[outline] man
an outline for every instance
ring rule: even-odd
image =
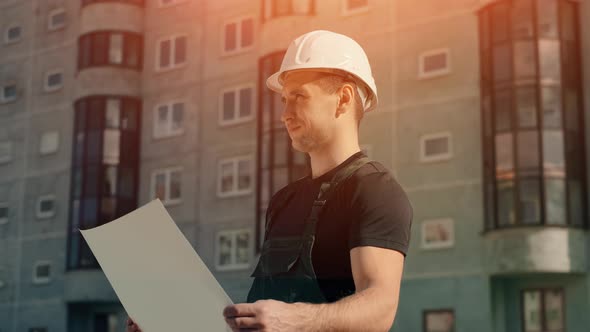
[[[223,312],[226,321],[233,331],[387,331],[392,326],[397,308],[404,261],[409,244],[412,208],[403,190],[384,166],[366,158],[360,150],[358,142],[359,123],[365,112],[377,107],[377,91],[366,54],[357,42],[346,36],[327,31],[313,31],[294,40],[288,48],[279,71],[267,79],[267,86],[282,95],[284,110],[281,119],[285,125],[295,149],[309,154],[312,174],[285,187],[273,196],[267,210],[267,224],[261,256],[253,274],[255,278],[246,303],[230,305]],[[139,331],[131,320],[127,331]]]

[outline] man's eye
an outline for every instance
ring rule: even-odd
[[[305,98],[305,96],[301,94],[297,94],[296,96],[296,100],[301,100]]]

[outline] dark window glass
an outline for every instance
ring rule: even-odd
[[[96,33],[93,37],[92,53],[93,55],[93,63],[96,65],[103,65],[107,63],[107,52],[109,45],[109,37],[108,33],[102,32]]]
[[[536,52],[535,43],[532,41],[518,41],[514,43],[514,75],[516,80],[520,80],[528,78],[534,78],[536,71],[535,50]],[[508,67],[507,70],[511,70]]]
[[[552,87],[543,87],[541,90],[542,95],[543,125],[544,128],[562,128],[562,123],[561,96],[561,92],[559,89]]]
[[[254,20],[252,19],[246,19],[241,22],[241,47],[247,47],[252,45],[253,44],[254,32]]]
[[[534,130],[530,130],[526,131],[522,131],[518,132],[517,140],[518,148],[518,164],[521,175],[530,173],[531,172],[538,173],[539,168],[540,164],[539,155],[539,142],[538,144],[539,136],[538,131]]]
[[[250,88],[240,89],[240,117],[246,117],[250,115],[251,114],[252,94],[252,89]]]
[[[512,106],[511,94],[509,90],[503,90],[501,91],[496,91],[495,98],[495,115],[496,117],[495,122],[496,128],[496,132],[500,132],[512,129],[512,122],[511,118],[512,110],[511,112]]]
[[[493,51],[493,66],[494,82],[498,83],[512,79],[511,68],[511,52],[509,44],[502,44],[494,46]]]
[[[159,54],[159,67],[162,68],[166,68],[170,66],[171,46],[171,40],[165,40],[160,43]]]
[[[233,91],[229,91],[231,92],[225,92],[223,95],[223,119],[227,121],[227,120],[231,120],[234,119],[235,115],[235,95]]]
[[[557,38],[557,29],[558,21],[557,17],[558,13],[558,1],[563,2],[570,1],[568,0],[565,1],[561,0],[537,0],[537,11],[538,31],[539,37],[544,38]]]
[[[525,39],[533,37],[533,19],[532,0],[513,0],[512,9],[512,37],[516,39]]]
[[[232,51],[236,49],[237,41],[237,27],[236,23],[230,23],[225,25],[225,51]]]
[[[534,178],[532,179],[524,179],[519,181],[519,205],[520,217],[519,221],[525,224],[537,224],[541,222],[541,209],[540,186],[540,182],[538,178]]]
[[[509,39],[509,24],[508,26],[509,19],[509,15],[508,17],[509,10],[507,2],[501,2],[498,4],[493,6],[491,11],[492,23],[491,25],[493,30],[492,29],[493,41],[496,42],[500,42]]]
[[[537,126],[537,118],[536,99],[537,101],[536,89],[533,87],[525,87],[516,89],[516,105],[518,117],[519,127],[522,128],[529,128]]]
[[[566,204],[565,197],[566,193],[565,188],[565,183],[563,179],[553,178],[545,179],[545,196],[546,212],[547,224],[552,224],[565,225],[566,221]]]
[[[543,145],[544,171],[546,176],[563,176],[564,172],[564,141],[563,132],[559,130],[543,130]]]
[[[7,34],[7,39],[11,41],[19,39],[21,35],[21,27],[19,26],[15,26],[17,27],[12,27],[8,29]]]
[[[426,73],[433,71],[443,70],[447,68],[447,54],[446,52],[442,52],[440,53],[431,55],[424,57],[423,61],[424,71]]]
[[[515,210],[514,205],[514,183],[511,181],[501,181],[497,183],[498,198],[498,224],[501,226],[511,225],[515,224],[516,220]]]
[[[186,44],[187,38],[185,37],[176,37],[175,42],[174,63],[177,65],[185,62],[186,56]]]

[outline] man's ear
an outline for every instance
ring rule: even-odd
[[[336,118],[350,110],[354,109],[354,88],[350,83],[346,83],[338,90],[338,103],[336,113]]]

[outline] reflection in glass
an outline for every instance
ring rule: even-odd
[[[531,130],[527,131],[520,131],[517,136],[518,150],[518,166],[521,171],[520,175],[532,172],[538,174],[538,170],[540,165],[539,157],[538,132],[535,130]]]
[[[541,91],[542,95],[543,125],[544,128],[561,128],[561,99],[560,92],[557,88],[549,87],[543,87]]]
[[[499,132],[508,130],[512,127],[511,124],[511,114],[512,104],[511,95],[509,91],[504,90],[502,91],[496,91],[495,100],[495,114],[496,118],[495,120],[496,132]]]
[[[539,47],[539,62],[540,74],[542,82],[544,81],[555,82],[559,82],[561,78],[560,47],[559,41],[555,40],[539,40],[538,49]]]
[[[541,293],[538,291],[525,291],[524,294],[524,318],[525,332],[530,332],[541,331]]]
[[[533,78],[536,74],[535,47],[535,43],[532,41],[518,41],[514,43],[514,71],[515,79]]]
[[[537,10],[538,32],[539,37],[544,38],[557,38],[557,17],[558,11],[557,4],[558,4],[557,0],[537,0]]]
[[[496,177],[505,177],[507,172],[512,172],[514,167],[513,158],[513,142],[511,133],[505,133],[496,135],[495,143],[496,149]]]
[[[564,168],[565,164],[564,159],[564,143],[562,131],[544,130],[543,133],[543,159],[544,171],[546,176],[564,176]]]
[[[566,221],[566,217],[565,190],[565,181],[562,179],[558,179],[550,178],[545,180],[545,194],[546,216],[546,224],[552,224],[565,225]]]
[[[540,183],[538,179],[533,178],[531,179],[526,179],[519,181],[519,194],[520,198],[519,201],[520,221],[524,224],[536,224],[540,223],[541,219],[540,189]]]
[[[181,171],[174,171],[170,173],[170,195],[169,199],[172,200],[176,200],[181,198]]]
[[[234,168],[233,163],[229,162],[221,164],[221,192],[224,193],[230,192],[234,190],[234,186],[233,182],[234,176]]]
[[[544,304],[544,308],[546,320],[546,329],[549,331],[563,331],[564,326],[563,323],[564,318],[563,307],[563,292],[559,290],[547,290],[545,293]]]
[[[498,224],[501,226],[511,225],[515,224],[514,189],[514,185],[513,181],[501,181],[497,183],[498,201]]]
[[[238,163],[238,190],[240,191],[245,190],[249,190],[251,186],[251,164],[250,160],[240,160]]]
[[[531,38],[533,35],[533,24],[532,5],[531,0],[513,0],[512,5],[512,38],[517,39]]]
[[[534,87],[526,87],[522,88],[518,88],[516,91],[516,105],[519,123],[520,128],[529,128],[538,126],[537,125],[536,94],[536,91]]]

